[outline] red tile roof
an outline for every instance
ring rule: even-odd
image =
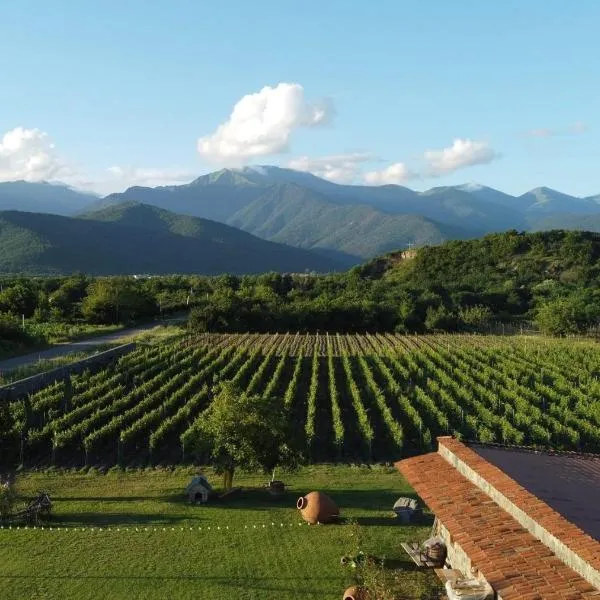
[[[598,504],[600,500],[600,456],[567,452],[556,452],[540,451],[510,446],[470,443],[469,447],[480,456],[497,467],[533,495],[547,504],[571,523],[577,526],[596,541],[600,543],[600,512]],[[570,542],[575,538],[571,535],[566,543]]]
[[[484,492],[462,475],[437,452],[400,461],[397,466],[424,501],[428,505],[451,534],[453,543],[457,543],[470,558],[473,566],[477,568],[504,600],[572,600],[589,599],[600,600],[600,591],[565,564],[546,546],[523,527]],[[464,460],[472,461],[478,459],[484,461],[477,464],[479,474],[493,479],[508,491],[509,483],[492,470],[497,468],[489,464],[457,441],[444,439],[439,442],[448,445]],[[538,506],[538,511],[542,518],[548,518],[547,512]]]
[[[520,485],[499,468],[489,462],[470,448],[453,438],[449,437],[438,438],[439,443],[480,475],[497,490],[509,500],[528,515],[535,518],[536,522],[576,553],[595,569],[600,572],[600,544],[590,536],[557,512],[540,499]],[[600,497],[596,504],[596,510],[600,510]]]

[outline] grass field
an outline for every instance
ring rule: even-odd
[[[182,467],[171,471],[147,470],[101,474],[95,472],[29,473],[18,476],[17,489],[24,496],[33,496],[38,489],[48,489],[54,501],[54,516],[43,530],[0,530],[0,596],[3,600],[43,598],[124,598],[295,599],[299,597],[323,600],[339,598],[351,575],[340,564],[340,557],[353,549],[353,524],[314,526],[304,525],[295,506],[296,497],[313,489],[325,490],[339,503],[344,517],[356,520],[364,537],[364,550],[397,562],[397,566],[407,568],[406,576],[424,590],[434,581],[430,573],[413,572],[399,545],[402,540],[425,540],[431,527],[430,521],[418,527],[399,525],[390,510],[397,496],[413,493],[395,468],[376,467],[313,466],[292,474],[280,474],[291,488],[282,500],[273,500],[261,489],[250,489],[229,503],[209,506],[190,506],[181,493],[194,470]],[[240,474],[235,484],[259,487],[266,479],[260,475]],[[217,479],[206,469],[209,479]]]

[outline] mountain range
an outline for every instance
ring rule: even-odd
[[[309,251],[264,240],[235,228],[213,221],[177,214],[152,206],[133,203],[122,203],[77,217],[10,211],[0,211],[0,273],[67,274],[79,271],[94,275],[195,273],[209,275],[225,273],[248,274],[275,271],[285,272],[330,271],[341,268],[336,261]]]
[[[542,186],[520,196],[513,196],[492,188],[475,184],[440,187],[421,192],[397,185],[371,186],[337,184],[304,172],[270,166],[254,166],[237,169],[225,169],[202,176],[185,185],[155,187],[131,187],[123,192],[100,198],[58,185],[17,182],[0,184],[0,210],[25,210],[88,218],[109,207],[146,205],[136,218],[148,218],[148,207],[152,206],[177,214],[220,222],[272,242],[304,249],[330,261],[316,270],[346,267],[399,248],[437,244],[445,240],[475,238],[487,233],[515,229],[524,231],[563,228],[600,231],[600,195],[584,198],[575,197]]]
[[[417,246],[435,244],[447,239],[465,239],[508,229],[535,230],[566,217],[573,228],[587,228],[595,220],[588,217],[600,214],[600,197],[578,198],[547,188],[538,188],[520,196],[513,196],[489,187],[474,184],[438,187],[420,193],[399,185],[369,186],[337,184],[304,172],[269,166],[226,169],[202,176],[185,185],[152,188],[132,187],[122,193],[110,195],[99,201],[99,205],[115,204],[124,201],[142,202],[177,212],[221,221],[267,239],[331,254],[354,263],[410,244]]]

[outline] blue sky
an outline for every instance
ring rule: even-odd
[[[476,181],[517,195],[542,184],[576,195],[600,194],[597,164],[600,153],[598,38],[600,3],[596,0],[488,0],[275,1],[129,0],[5,0],[0,21],[0,178],[57,179],[107,192],[134,184],[181,182],[220,167],[259,164],[293,165],[341,181],[403,184],[417,189]],[[232,109],[245,97],[236,118],[231,120]]]

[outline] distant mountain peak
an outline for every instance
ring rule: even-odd
[[[457,190],[458,189],[471,192],[480,191],[484,189],[490,189],[485,186],[476,182],[472,181],[471,181],[464,184],[457,186]]]
[[[539,186],[531,190],[526,194],[558,194],[562,196],[566,196],[573,197],[558,190],[545,186]]]
[[[59,181],[41,181],[33,182],[21,180],[16,181],[0,182],[0,210],[12,210],[52,214],[69,215],[75,214],[99,199],[96,194],[79,190]]]
[[[287,167],[283,167],[271,165],[250,165],[237,169],[233,170],[254,181],[261,184],[270,183],[294,183],[300,185],[305,185],[313,189],[330,189],[340,187],[338,184],[318,176],[308,171],[297,170]]]
[[[255,182],[248,178],[245,173],[237,169],[229,169],[225,168],[218,171],[203,175],[191,182],[190,186],[207,185],[231,185],[235,186],[240,185],[254,185]]]
[[[533,196],[539,201],[547,201],[551,199],[558,199],[558,198],[567,200],[571,199],[574,201],[582,200],[554,189],[545,186],[541,186],[528,191],[520,197],[529,197]]]

